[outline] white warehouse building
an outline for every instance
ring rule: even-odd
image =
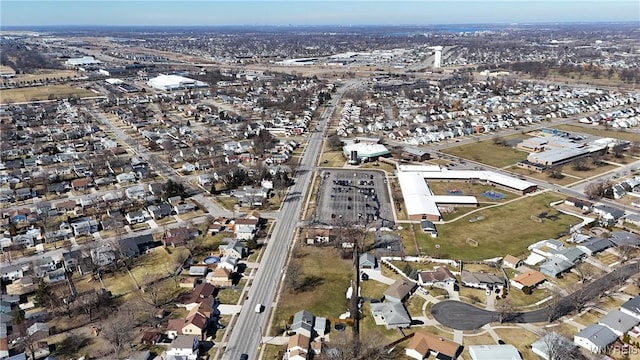
[[[156,89],[161,90],[169,91],[173,90],[188,89],[203,87],[207,87],[209,85],[207,83],[177,75],[160,74],[156,77],[149,80],[148,85]]]

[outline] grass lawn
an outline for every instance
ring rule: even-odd
[[[515,164],[516,163],[527,158],[528,153],[516,149],[505,145],[496,144],[492,141],[484,141],[467,144],[442,150],[445,153],[482,163],[492,166],[500,168]]]
[[[563,167],[562,172],[566,174],[582,178],[588,178],[594,176],[619,168],[615,165],[605,164],[600,166],[596,166],[591,164],[588,165],[590,169],[585,171],[578,171],[573,168],[571,164],[569,164]]]
[[[413,317],[423,316],[422,308],[424,303],[426,302],[426,300],[420,296],[413,295],[409,300],[406,307],[410,315]]]
[[[562,179],[558,179],[550,177],[547,173],[542,173],[522,168],[516,166],[512,166],[507,170],[513,173],[524,175],[538,180],[545,181],[555,184],[564,186],[575,182],[581,179],[574,177],[565,175]]]
[[[346,160],[345,160],[342,151],[327,151],[322,153],[320,161],[320,166],[325,167],[341,167],[345,164]]]
[[[416,234],[420,248],[427,254],[434,254],[444,258],[467,260],[481,260],[503,255],[510,254],[517,256],[525,253],[528,245],[540,240],[556,237],[559,233],[568,231],[569,227],[579,222],[578,218],[561,213],[549,207],[549,203],[562,199],[555,194],[544,193],[534,196],[522,198],[516,201],[505,205],[479,211],[474,214],[478,216],[484,216],[484,220],[471,223],[467,221],[458,221],[454,223],[437,225],[439,235],[434,239],[416,229]],[[530,219],[532,215],[536,216],[543,212],[557,216],[555,220],[544,219],[542,223],[535,222]],[[474,247],[467,242],[468,237],[478,242],[478,246]],[[435,249],[436,243],[441,248]]]
[[[524,307],[532,305],[546,298],[551,295],[550,291],[546,289],[541,287],[534,289],[531,295],[527,295],[519,289],[511,287],[507,297],[516,308],[520,307]],[[545,306],[544,302],[543,304],[539,306]],[[529,307],[527,310],[533,309]]]
[[[224,304],[229,304],[233,305],[237,304],[238,300],[240,299],[241,291],[242,290],[228,289],[222,289],[218,291],[217,296],[221,303]]]
[[[576,322],[582,325],[587,326],[591,324],[597,323],[597,322],[603,315],[597,312],[591,310],[586,312],[579,316],[573,318]]]
[[[496,343],[493,339],[487,332],[476,335],[467,335],[466,333],[463,339],[463,344],[468,351],[468,345],[493,345]]]
[[[517,198],[519,195],[504,190],[498,189],[494,186],[481,184],[465,181],[428,181],[429,187],[434,194],[435,195],[450,195],[446,191],[457,190],[463,192],[459,195],[472,196],[476,196],[480,202],[503,202]],[[493,191],[502,193],[505,197],[501,200],[490,200],[482,196],[481,194],[487,191]],[[464,210],[464,208],[458,208],[457,210]]]
[[[462,301],[470,303],[475,306],[479,307],[483,307],[486,303],[486,291],[481,289],[472,288],[463,286],[460,286],[459,292],[459,296]],[[493,293],[491,296],[495,296]]]
[[[619,262],[619,258],[615,255],[611,253],[605,251],[595,255],[596,259],[602,263],[607,266],[609,266],[617,262]]]
[[[392,173],[396,170],[394,166],[390,164],[382,162],[368,162],[370,163],[365,163],[358,167],[361,169],[367,169],[382,170],[386,172],[387,173]]]
[[[389,285],[379,282],[375,280],[370,280],[366,281],[360,281],[361,291],[361,296],[367,298],[381,299],[384,297],[383,293],[388,289]]]
[[[637,141],[638,137],[637,133],[629,132],[621,130],[606,129],[602,126],[592,127],[586,127],[566,124],[555,127],[559,129],[572,132],[576,132],[598,136],[603,137],[610,137],[630,141]]]
[[[508,344],[511,344],[515,346],[521,354],[523,359],[536,359],[539,357],[533,353],[530,348],[530,345],[537,340],[538,340],[539,336],[526,330],[522,328],[499,328],[494,330],[498,336]]]
[[[267,360],[281,360],[286,352],[286,346],[275,345],[267,344],[268,345],[263,345],[264,351],[262,359]]]
[[[414,231],[413,227],[407,224],[399,225],[403,228],[398,231],[401,237],[402,243],[404,250],[404,254],[411,256],[415,256],[419,254],[416,248],[416,243],[415,238],[413,232]]]
[[[97,95],[93,92],[88,90],[65,85],[54,85],[50,86],[40,86],[12,89],[0,90],[0,98],[2,103],[15,102],[22,102],[55,99],[61,99],[73,97],[88,97]]]
[[[290,317],[300,310],[305,309],[317,316],[336,318],[348,309],[348,301],[345,296],[348,287],[353,276],[353,263],[349,260],[342,260],[335,248],[303,247],[297,250],[296,260],[301,262],[303,273],[300,279],[313,280],[315,284],[304,291],[294,293],[289,290],[283,290],[275,313],[273,329],[278,328],[284,328]]]

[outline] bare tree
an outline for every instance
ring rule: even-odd
[[[541,338],[544,344],[547,349],[547,359],[550,360],[581,359],[580,353],[572,342],[562,336],[554,332],[548,332]]]
[[[636,252],[635,247],[634,247],[630,245],[622,245],[618,247],[617,246],[617,251],[620,258],[620,262],[623,263],[629,260],[629,258]]]
[[[581,284],[574,284],[571,290],[573,291],[567,298],[571,303],[571,304],[578,313],[582,311],[585,307],[589,299],[585,286]]]
[[[103,336],[109,341],[113,348],[113,352],[116,358],[119,358],[119,355],[123,347],[133,339],[132,331],[135,325],[128,314],[120,309],[107,319],[107,320],[104,324],[102,331]]]
[[[511,320],[514,315],[514,307],[511,301],[507,298],[508,299],[503,299],[497,302],[496,307],[496,311],[498,315],[500,324]]]
[[[289,264],[285,277],[284,282],[285,280],[285,286],[290,290],[295,292],[299,291],[302,284],[302,278],[303,272],[301,264],[296,260],[292,260]]]
[[[592,278],[595,274],[595,272],[593,266],[585,262],[581,262],[576,266],[574,268],[577,273],[580,277],[580,282],[583,284],[588,280]]]
[[[562,316],[562,304],[559,297],[557,295],[553,295],[553,296],[546,304],[545,311],[547,318],[547,322],[551,322],[555,321],[558,317]]]

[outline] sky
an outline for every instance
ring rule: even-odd
[[[640,21],[640,0],[494,0],[490,1],[476,0],[416,0],[410,1],[356,0],[299,0],[295,1],[265,0],[244,1],[202,0],[198,1],[128,0],[86,0],[78,1],[56,0],[41,1],[23,0],[0,0],[0,27],[58,25],[100,25],[129,26],[162,25],[166,26],[269,25],[422,25],[449,24],[514,23],[575,22],[597,22]]]

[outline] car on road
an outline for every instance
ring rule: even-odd
[[[257,304],[255,308],[255,312],[257,313],[261,313],[263,309],[263,308],[262,304]]]
[[[240,358],[238,359],[241,360],[247,360],[249,359],[248,354],[241,354]]]

